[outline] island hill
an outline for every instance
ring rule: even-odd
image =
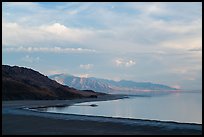
[[[91,90],[78,90],[74,88],[72,88],[68,86],[62,85],[53,80],[50,79],[46,76],[34,70],[27,68],[15,66],[2,65],[2,100],[57,100],[72,99],[79,98],[83,98],[96,97],[99,95],[104,95],[104,93],[101,93],[95,92]]]

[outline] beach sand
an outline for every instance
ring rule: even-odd
[[[112,118],[92,116],[88,116],[68,114],[59,114],[39,112],[35,111],[31,111],[27,109],[21,109],[24,108],[41,107],[46,106],[50,106],[61,105],[59,106],[67,105],[71,105],[75,103],[91,101],[105,100],[116,99],[120,99],[124,96],[112,96],[108,95],[106,96],[102,96],[98,98],[75,99],[73,100],[51,100],[29,101],[3,101],[2,108],[2,134],[5,135],[52,135],[144,135],[163,135],[161,134],[170,135],[177,135],[185,134],[183,135],[198,134],[202,134],[202,124],[188,124],[172,122],[164,122],[149,120],[139,120],[119,118]]]

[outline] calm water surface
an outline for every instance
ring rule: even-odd
[[[100,101],[81,103],[76,104],[72,106],[66,107],[50,107],[43,110],[47,112],[62,113],[72,114],[89,115],[99,116],[116,117],[128,118],[139,119],[149,119],[153,120],[172,121],[188,123],[198,123],[202,124],[202,93],[174,93],[168,95],[149,97],[132,97],[123,99],[107,101]],[[95,107],[88,106],[92,104],[99,105]]]

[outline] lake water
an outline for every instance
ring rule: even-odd
[[[72,106],[66,107],[50,107],[42,110],[46,112],[61,113],[71,114],[90,115],[98,116],[115,117],[130,118],[137,119],[146,119],[166,121],[173,121],[187,123],[197,123],[202,124],[202,92],[196,93],[175,93],[166,95],[149,97],[140,97],[132,96],[129,98],[115,100],[105,101],[100,101],[81,103],[76,104]],[[99,106],[94,107],[90,106],[90,104],[95,104]]]

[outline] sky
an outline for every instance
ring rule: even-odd
[[[2,2],[2,64],[15,65],[34,69],[45,75],[59,74],[61,73],[70,74],[83,77],[95,77],[116,80],[130,80],[138,82],[148,82],[164,84],[177,88],[188,90],[197,89],[202,89],[202,2],[165,2],[161,3],[157,2],[113,2],[51,2]]]

